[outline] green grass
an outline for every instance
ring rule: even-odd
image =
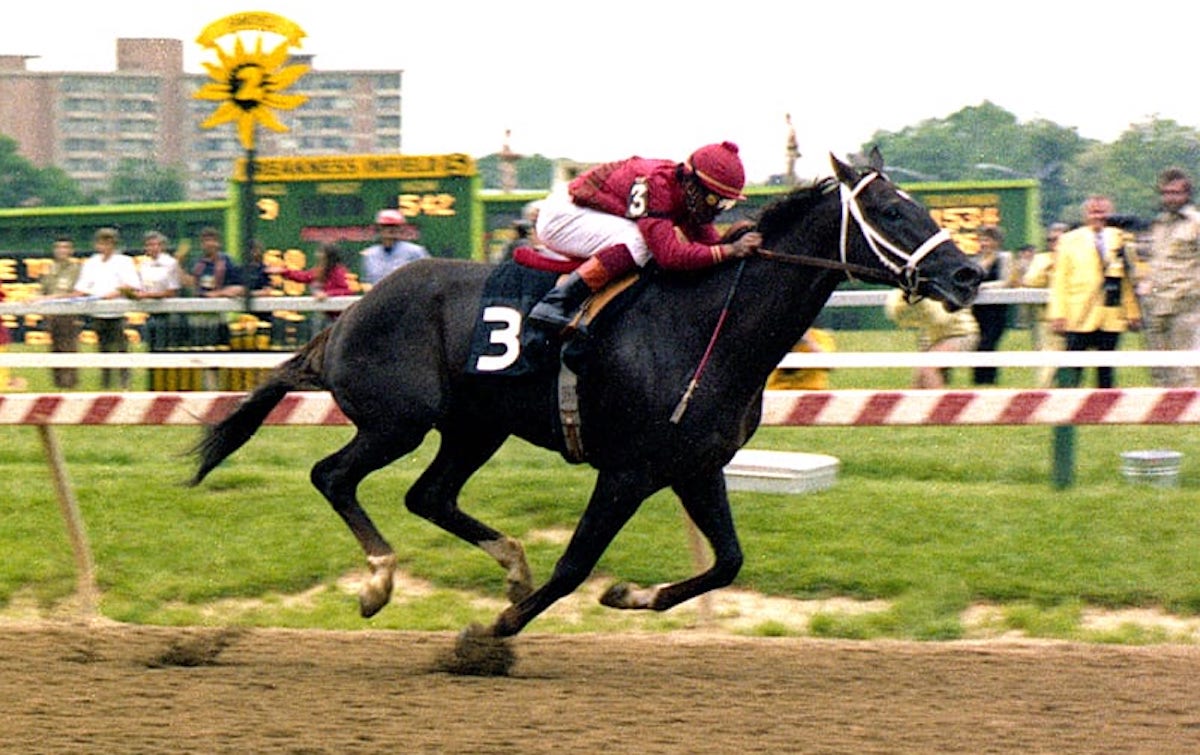
[[[736,586],[775,596],[888,600],[888,609],[863,614],[823,613],[807,629],[817,636],[943,640],[967,636],[961,613],[974,604],[998,607],[995,630],[1098,642],[1144,643],[1174,640],[1162,631],[1129,625],[1097,632],[1082,627],[1083,608],[1154,607],[1191,617],[1200,614],[1200,525],[1200,436],[1189,426],[1079,427],[1075,486],[1058,492],[1050,484],[1051,429],[1046,427],[762,428],[750,446],[831,454],[842,462],[838,483],[829,490],[798,497],[736,491],[730,496],[747,560]],[[490,558],[405,511],[402,494],[433,456],[436,435],[412,455],[367,479],[360,494],[366,508],[396,548],[402,570],[432,584],[431,594],[412,596],[365,622],[357,616],[356,597],[336,584],[344,575],[364,569],[362,554],[352,536],[308,482],[308,468],[350,438],[350,428],[266,428],[195,490],[181,486],[192,470],[184,453],[199,436],[197,427],[60,427],[57,432],[94,551],[104,616],[125,622],[163,624],[235,623],[249,625],[456,630],[473,621],[488,623],[502,604],[503,576]],[[47,612],[70,598],[75,586],[73,559],[35,428],[0,426],[0,605],[33,603]],[[463,491],[463,508],[525,541],[536,579],[549,575],[563,545],[530,533],[571,530],[587,498],[595,473],[513,439]],[[678,503],[664,492],[649,499],[598,564],[599,575],[649,584],[686,578],[693,568]],[[579,622],[550,613],[531,624],[533,631],[667,631],[688,623],[685,611],[649,615],[590,607]],[[1119,476],[1119,453],[1133,448],[1172,448],[1185,455],[1179,488],[1130,485]],[[866,387],[868,371],[872,388],[906,386],[907,370],[846,370],[835,373],[835,387]],[[839,348],[896,349],[879,334],[839,334]],[[752,632],[769,637],[790,633],[784,625],[766,619]],[[1016,369],[1004,371],[1004,385],[1028,385]]]

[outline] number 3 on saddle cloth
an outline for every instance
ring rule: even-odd
[[[514,251],[513,260],[499,264],[486,281],[480,303],[465,372],[469,374],[514,377],[558,368],[558,344],[538,330],[524,328],[524,319],[531,309],[556,283],[559,276],[569,272],[584,261],[549,257],[529,248],[521,247]],[[638,281],[639,276],[635,273],[614,282],[594,296],[583,306],[581,318],[588,323],[617,295]],[[568,342],[563,358],[575,363],[586,348],[586,338],[575,337]]]

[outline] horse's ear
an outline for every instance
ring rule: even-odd
[[[841,183],[852,184],[857,180],[857,172],[850,166],[838,159],[836,155],[831,152],[830,155],[831,162],[836,176]]]
[[[872,171],[879,173],[883,172],[885,163],[881,152],[877,144],[871,148],[869,155],[869,166]]]

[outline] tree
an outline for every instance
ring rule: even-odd
[[[1171,166],[1181,167],[1194,177],[1200,177],[1200,132],[1169,119],[1153,118],[1146,122],[1132,125],[1112,144],[1095,144],[1066,167],[1066,182],[1075,188],[1073,196],[1077,206],[1089,194],[1101,193],[1111,197],[1119,213],[1150,218],[1158,209],[1157,176],[1162,169]],[[1074,219],[1078,219],[1079,210],[1075,209]]]
[[[888,163],[937,180],[963,180],[997,178],[990,165],[1022,173],[1032,160],[1015,115],[985,100],[981,105],[964,108],[944,119],[927,120],[896,133],[877,131],[862,151],[867,152],[872,145],[878,145]]]
[[[128,158],[121,159],[108,187],[108,196],[113,203],[148,203],[181,201],[186,198],[186,182],[182,168],[173,166],[162,166],[153,161]]]
[[[517,175],[517,186],[522,190],[548,190],[552,186],[554,175],[554,161],[539,154],[520,158],[516,161]],[[501,157],[499,153],[494,153],[481,158],[477,162],[483,188],[488,189],[502,189],[500,165]]]
[[[940,180],[953,181],[1013,178],[1032,178],[1040,181],[1042,202],[1041,219],[1044,225],[1058,219],[1078,198],[1070,178],[1072,164],[1096,143],[1080,136],[1076,130],[1043,119],[1021,124],[1014,114],[988,101],[977,106],[967,107],[941,120],[927,120],[896,133],[880,131],[873,136],[872,143],[880,146],[889,166],[900,180]]]
[[[83,204],[86,200],[77,183],[62,170],[54,166],[39,168],[18,153],[18,142],[9,137],[0,135],[0,207],[58,206]]]
[[[1062,218],[1065,209],[1075,201],[1076,197],[1066,177],[1069,166],[1094,143],[1080,136],[1075,128],[1067,128],[1046,120],[1036,120],[1023,128],[1030,143],[1032,163],[1035,168],[1033,175],[1040,181],[1042,210],[1041,217],[1043,225],[1048,225]]]

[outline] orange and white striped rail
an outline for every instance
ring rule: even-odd
[[[1111,424],[1200,424],[1200,389],[1128,388],[1098,390],[1082,389],[895,390],[765,391],[762,421],[764,425],[798,426],[964,425],[1088,425]]]
[[[246,394],[238,392],[166,392],[88,393],[70,393],[23,394],[19,393],[0,394],[0,425],[195,425],[215,423],[229,414]],[[327,392],[294,392],[289,394],[269,413],[265,425],[342,425],[350,423]]]
[[[765,391],[762,418],[763,425],[786,426],[983,425],[1200,424],[1200,388],[1129,388],[1102,390],[1075,389],[891,390]],[[0,393],[0,425],[197,425],[215,423],[229,414],[245,394],[238,392],[131,392],[123,393]],[[290,392],[268,416],[267,425],[346,425],[348,420],[327,392]]]

